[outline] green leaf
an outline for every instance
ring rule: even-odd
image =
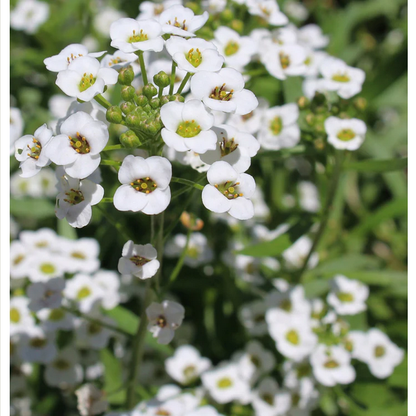
[[[326,293],[329,289],[329,284],[328,280],[321,279],[317,279],[303,284],[306,297],[311,298],[313,298],[321,296]]]
[[[367,160],[356,162],[349,163],[345,164],[343,168],[346,170],[354,170],[360,172],[370,172],[375,173],[396,171],[406,169],[408,160],[407,158],[395,158],[397,159],[377,160]]]
[[[291,246],[295,241],[310,230],[312,224],[310,218],[307,217],[300,220],[284,234],[271,241],[249,246],[235,253],[245,255],[256,257],[267,257],[280,255],[285,250]]]
[[[68,222],[64,219],[62,220],[58,220],[58,234],[63,237],[74,240],[77,239],[77,234],[75,228],[74,228],[68,224]]]
[[[393,387],[406,388],[407,388],[408,382],[408,370],[407,372],[408,364],[408,359],[407,355],[406,355],[403,361],[395,368],[393,373],[387,380],[388,384]]]
[[[376,271],[352,271],[348,273],[348,278],[358,280],[364,283],[369,285],[388,286],[392,285],[394,286],[407,285],[407,273],[402,271],[386,270],[378,270]]]
[[[117,359],[108,349],[102,349],[100,352],[100,357],[105,369],[104,376],[104,390],[108,396],[108,401],[112,404],[120,404],[124,402],[125,396],[125,390],[122,389],[123,384],[122,373],[122,361]]]
[[[11,199],[10,204],[10,212],[12,216],[19,217],[27,217],[37,219],[37,220],[55,216],[55,208],[54,204],[50,201],[46,199],[41,199],[25,198],[23,199]]]

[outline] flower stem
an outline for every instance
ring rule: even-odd
[[[169,95],[172,95],[173,93],[174,86],[176,73],[176,69],[177,65],[175,61],[172,61],[172,68],[171,72],[170,81]]]
[[[191,187],[201,190],[205,189],[204,188],[204,186],[189,180],[181,178],[173,177],[172,176],[171,182],[180,183],[187,186]]]
[[[113,225],[119,232],[125,241],[132,240],[132,239],[124,229],[123,225],[112,218],[100,204],[98,204],[94,206],[96,207],[100,210],[109,223]]]
[[[113,105],[108,101],[100,94],[99,94],[94,97],[95,101],[107,109],[111,107]]]
[[[187,82],[192,75],[191,73],[187,73],[185,77],[183,79],[176,93],[176,94],[180,94],[184,88]]]
[[[150,287],[151,279],[147,279],[145,293],[141,307],[140,320],[136,334],[134,335],[132,347],[132,357],[129,368],[128,385],[126,397],[126,408],[131,409],[135,404],[135,387],[141,361],[143,356],[145,335],[146,335],[147,322],[146,309],[151,300],[152,292]]]
[[[121,163],[116,161],[110,160],[101,160],[101,164],[103,165],[115,167],[117,171],[121,168],[120,167]]]
[[[106,146],[102,151],[104,151],[102,152],[115,150],[125,149],[121,144],[117,144],[115,145],[110,145]]]
[[[146,70],[143,55],[143,51],[138,51],[139,62],[141,70],[141,74],[142,76],[144,85],[147,85],[148,83],[147,73]]]
[[[313,253],[317,247],[324,232],[325,231],[333,204],[341,173],[344,157],[344,153],[340,152],[335,152],[335,158],[336,158],[331,180],[324,209],[322,213],[321,220],[319,227],[315,235],[311,248],[308,253],[305,259],[302,267],[298,273],[297,278],[298,276],[299,281],[307,268],[308,263]]]
[[[104,197],[104,199],[103,197],[99,203],[113,203],[113,198],[111,197]]]
[[[183,249],[176,265],[169,279],[169,286],[175,281],[181,270],[186,256],[190,239],[191,233],[192,235],[192,231],[190,228],[188,231],[186,240],[185,245]]]
[[[117,332],[126,336],[131,337],[131,334],[130,334],[122,329],[100,320],[89,316],[75,309],[73,309],[69,307],[61,306],[61,310],[62,309],[76,316],[86,320],[92,323],[99,325],[115,332]]]

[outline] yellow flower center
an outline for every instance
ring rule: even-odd
[[[79,86],[79,91],[82,92],[86,90],[91,87],[95,83],[96,79],[90,72],[90,74],[84,73],[83,77],[81,79]]]
[[[47,274],[53,274],[56,270],[55,266],[53,264],[49,263],[42,263],[39,268],[42,273]]]
[[[270,123],[270,129],[273,134],[274,135],[276,136],[280,134],[283,128],[283,122],[281,118],[282,117],[276,116]]]
[[[137,255],[130,257],[130,261],[131,261],[137,266],[142,266],[147,263],[151,261],[151,260],[145,258]]]
[[[279,57],[282,69],[287,69],[290,65],[291,62],[290,59],[289,55],[285,54],[282,52],[280,52],[279,55]]]
[[[349,141],[355,138],[356,135],[354,131],[350,129],[344,129],[340,131],[339,131],[336,137],[342,141]]]
[[[233,385],[233,381],[229,378],[228,377],[224,377],[217,381],[217,387],[221,389],[224,389],[229,388]]]
[[[229,199],[235,199],[243,196],[243,193],[239,193],[238,188],[236,188],[241,183],[237,182],[233,183],[233,181],[228,181],[221,185],[215,184],[214,186],[225,196]]]
[[[374,356],[377,358],[379,358],[384,356],[386,352],[385,347],[379,345],[375,347],[374,352]]]
[[[193,48],[189,50],[187,54],[185,54],[185,57],[190,64],[194,67],[196,68],[201,64],[202,60],[202,55],[199,49],[198,48],[196,49]]]
[[[218,86],[213,89],[209,97],[210,98],[221,101],[229,101],[232,99],[234,90],[226,91],[225,82],[222,86]]]
[[[196,136],[201,132],[201,128],[199,124],[193,120],[189,121],[184,121],[180,123],[176,132],[179,135],[184,138],[191,138]]]
[[[52,309],[49,314],[48,319],[48,320],[56,322],[61,320],[64,318],[65,314],[65,312],[61,309]]]
[[[84,253],[80,252],[72,252],[71,255],[71,257],[78,259],[82,259],[82,260],[86,259],[86,257]]]
[[[68,136],[70,143],[70,145],[77,153],[82,154],[86,154],[90,153],[90,145],[85,136],[83,136],[78,132],[76,132],[76,136],[74,137]]]
[[[286,335],[286,337],[287,341],[294,345],[298,345],[300,342],[300,340],[298,332],[294,330],[290,330]]]
[[[137,180],[130,183],[130,184],[136,191],[148,194],[154,191],[157,188],[157,184],[149,177],[145,177],[147,178],[143,178],[137,179]]]
[[[78,292],[76,298],[77,300],[81,300],[87,298],[89,295],[90,297],[91,292],[90,288],[86,286],[83,286]]]
[[[64,194],[68,197],[64,199],[64,201],[72,205],[76,205],[84,201],[85,198],[84,197],[82,192],[73,188],[71,188],[70,191],[69,191]],[[72,256],[73,257],[78,258],[80,258],[73,255]]]
[[[240,47],[238,43],[232,40],[228,42],[224,49],[224,53],[226,56],[230,56],[233,55],[238,52],[238,51]]]
[[[342,302],[349,303],[354,301],[354,297],[351,293],[345,292],[339,292],[337,295],[338,299]]]
[[[133,43],[147,41],[148,39],[148,35],[144,33],[142,29],[141,29],[139,33],[137,35],[135,30],[133,30],[133,35],[129,37],[128,41],[129,43]]]
[[[235,143],[235,139],[233,138],[230,139],[222,138],[222,142],[221,140],[219,147],[220,145],[221,157],[222,157],[226,156],[230,154],[235,151],[238,147],[238,145],[239,144]]]
[[[271,406],[273,406],[274,402],[274,398],[272,394],[268,393],[266,393],[262,395],[262,400],[269,404]]]
[[[339,367],[339,363],[336,361],[332,359],[331,359],[327,361],[326,361],[324,365],[324,367],[330,369],[334,369]]]
[[[53,366],[59,370],[66,370],[70,368],[71,366],[69,362],[62,358],[57,358],[52,364]]]
[[[35,138],[32,139],[33,145],[29,145],[29,143],[27,146],[29,153],[27,153],[28,156],[34,159],[38,160],[42,149],[42,146],[39,141]]]
[[[21,316],[21,315],[18,309],[16,308],[11,308],[10,311],[10,320],[11,322],[16,324],[16,323],[20,322]]]
[[[345,73],[343,74],[339,73],[332,76],[332,80],[337,81],[335,82],[340,82],[345,83],[350,81],[351,80],[349,76]]]
[[[47,343],[46,339],[38,337],[37,337],[30,339],[29,345],[34,348],[43,348]]]

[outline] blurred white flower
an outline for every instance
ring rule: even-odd
[[[259,16],[263,19],[269,24],[273,26],[282,26],[287,24],[288,20],[287,16],[280,11],[279,6],[277,2],[273,0],[247,0],[246,3],[250,14]]]
[[[58,352],[55,342],[56,334],[53,332],[46,332],[39,327],[31,327],[23,334],[22,334],[18,352],[20,357],[24,361],[46,364],[54,360]]]
[[[45,282],[36,282],[31,284],[27,289],[27,295],[30,300],[29,307],[30,310],[36,312],[42,309],[47,308],[52,309],[60,307],[62,300],[62,292],[65,287],[65,280],[62,278],[53,278]]]
[[[43,1],[31,0],[19,0],[17,5],[10,13],[10,26],[14,29],[23,31],[29,34],[34,34],[42,24],[48,20],[50,11],[49,10],[49,4]]]
[[[108,407],[108,403],[105,397],[104,392],[98,389],[95,385],[89,383],[83,385],[75,391],[76,397],[77,395],[78,404],[77,406],[81,416],[90,416],[100,414],[106,411]]]
[[[312,242],[310,238],[306,236],[302,236],[290,247],[283,252],[282,255],[286,263],[286,266],[292,269],[296,269],[302,267],[307,256],[312,246]],[[319,253],[313,252],[308,262],[308,269],[314,268],[318,264],[319,258]]]
[[[41,326],[44,331],[49,332],[53,332],[61,329],[66,331],[74,329],[75,321],[74,315],[71,314],[62,309],[58,308],[59,309],[43,309],[37,312],[36,315],[41,322]]]
[[[365,139],[365,135],[367,130],[366,124],[362,120],[353,118],[354,119],[342,119],[332,116],[325,120],[325,130],[328,135],[328,142],[337,149],[356,150],[361,146]]]
[[[11,336],[15,334],[24,333],[29,330],[35,325],[35,321],[28,307],[29,299],[23,296],[13,296],[10,300],[10,334]]]
[[[10,156],[15,152],[15,141],[21,137],[23,133],[24,123],[20,109],[15,107],[11,107],[10,110]]]
[[[100,247],[97,240],[93,238],[81,238],[74,240],[63,238],[61,238],[59,242],[62,254],[70,260],[67,267],[68,272],[73,273],[77,272],[90,273],[97,271],[100,265],[99,256]]]
[[[239,316],[240,320],[243,325],[248,331],[252,336],[261,336],[267,334],[268,330],[266,321],[265,320],[265,314],[269,306],[262,300],[256,300],[244,305],[243,305],[239,311]]]
[[[307,181],[302,181],[298,183],[299,203],[302,209],[308,212],[318,212],[321,207],[319,195],[316,185],[311,182]]]
[[[98,13],[94,14],[94,18],[93,23],[95,29],[103,36],[107,38],[110,37],[110,30],[112,23],[126,16],[125,13],[117,9],[110,7],[100,7]]]

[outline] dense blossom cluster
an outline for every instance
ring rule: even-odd
[[[13,197],[56,197],[55,214],[76,229],[89,225],[96,205],[111,202],[117,211],[138,213],[154,217],[167,210],[172,202],[171,182],[199,189],[203,206],[212,213],[211,222],[223,221],[238,232],[221,259],[233,271],[237,283],[259,297],[240,307],[239,318],[251,340],[227,360],[215,365],[190,344],[189,337],[176,335],[186,328],[186,311],[168,287],[159,289],[164,251],[166,258],[178,258],[178,267],[203,268],[204,275],[212,275],[219,260],[202,230],[202,219],[182,218],[189,235],[177,234],[161,242],[152,234],[152,241],[143,241],[145,233],[138,229],[135,241],[126,238],[116,272],[100,269],[98,241],[90,238],[67,239],[48,229],[21,232],[11,244],[11,277],[13,293],[10,306],[13,396],[24,395],[26,380],[37,363],[44,365],[43,377],[46,384],[76,395],[80,414],[88,416],[107,412],[108,403],[101,388],[104,376],[99,351],[108,347],[129,368],[128,360],[140,350],[135,342],[132,349],[123,323],[110,317],[118,305],[139,298],[144,307],[137,335],[148,333],[154,344],[173,344],[177,347],[172,356],[166,359],[157,396],[134,405],[127,415],[220,416],[224,404],[235,403],[251,407],[258,416],[307,415],[317,407],[322,389],[355,381],[355,362],[364,362],[376,378],[387,378],[403,358],[403,352],[378,328],[363,331],[351,330],[345,317],[365,312],[369,290],[366,285],[342,275],[333,276],[326,298],[308,298],[302,285],[277,277],[282,270],[290,276],[317,267],[320,258],[309,234],[300,235],[278,258],[270,256],[254,257],[240,253],[250,239],[261,244],[282,237],[293,225],[283,224],[271,231],[263,223],[271,216],[260,187],[248,172],[256,155],[293,148],[301,143],[333,153],[357,150],[365,140],[366,124],[348,111],[358,104],[347,101],[360,92],[366,74],[323,51],[330,40],[316,24],[299,27],[289,21],[305,21],[307,11],[300,3],[287,2],[283,12],[275,0],[241,0],[232,4],[260,24],[249,33],[244,33],[237,20],[223,19],[213,26],[210,18],[233,12],[226,1],[209,0],[191,9],[178,0],[166,0],[160,3],[142,2],[136,20],[110,8],[100,12],[99,31],[108,38],[114,53],[92,52],[84,44],[72,44],[43,61],[47,70],[56,74],[56,85],[68,96],[56,95],[49,102],[54,121],[39,127],[32,135],[25,135],[20,109],[11,109],[11,148],[22,172],[12,176]],[[256,71],[274,77],[279,84],[289,77],[303,77],[303,97],[296,102],[272,106],[245,86],[255,77]],[[36,0],[22,0],[12,14],[12,28],[33,34],[47,17],[47,4]],[[318,188],[310,181],[301,181],[296,192],[301,212],[316,213],[322,209]],[[103,166],[109,166],[118,179],[117,186],[107,188],[100,173]],[[174,176],[178,163],[189,167],[195,181]],[[116,84],[122,87],[119,103],[110,103],[111,92]],[[158,295],[154,301],[142,292],[146,283]],[[152,368],[143,363],[146,385],[150,384]],[[123,374],[129,388],[140,380],[133,371],[133,381]],[[111,128],[118,132],[120,144],[112,144]],[[292,194],[283,203],[290,208],[296,204]],[[120,151],[118,159],[109,157],[112,150]]]

